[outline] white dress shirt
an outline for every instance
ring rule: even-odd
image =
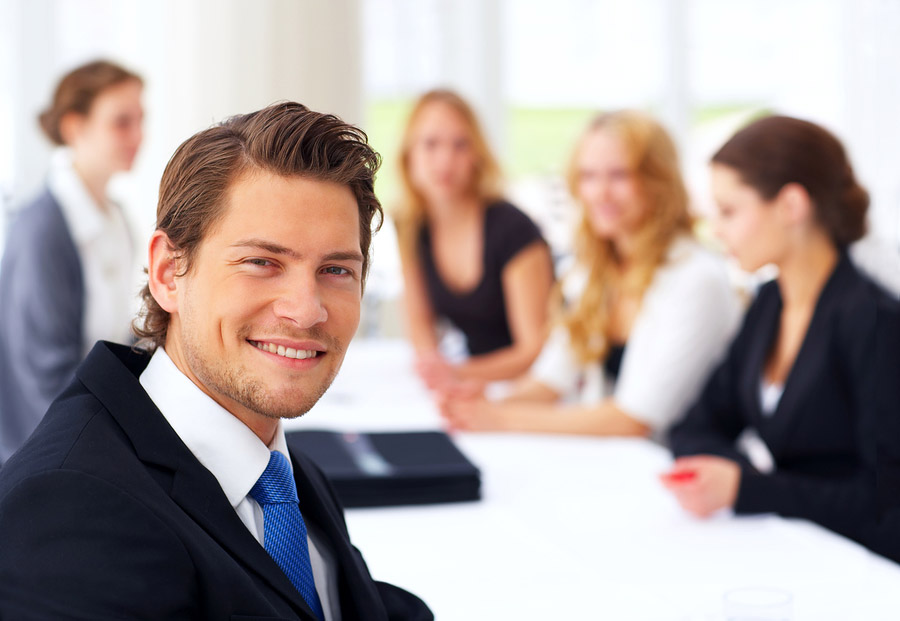
[[[601,361],[586,365],[580,364],[570,345],[568,331],[560,325],[553,331],[530,372],[531,377],[568,399],[587,405],[596,405],[609,396],[628,415],[648,426],[658,435],[686,411],[714,367],[722,358],[738,327],[742,311],[738,295],[729,281],[724,261],[691,238],[679,238],[674,241],[663,264],[657,269],[645,293],[627,341],[617,381],[613,384],[604,374]]]
[[[80,259],[84,285],[84,311],[82,328],[84,355],[88,353],[98,339],[121,343],[131,343],[131,323],[137,307],[137,285],[133,246],[129,229],[120,208],[108,200],[101,210],[74,169],[70,151],[66,148],[59,148],[52,155],[47,181],[50,192],[59,204]]]
[[[176,433],[203,466],[213,474],[238,516],[254,537],[262,544],[264,540],[264,516],[261,506],[248,494],[268,465],[271,450],[278,450],[291,461],[281,422],[271,444],[268,448],[251,429],[207,395],[176,367],[161,346],[156,351],[140,377],[140,383]],[[324,612],[326,621],[340,621],[340,616],[336,564],[330,550],[307,523],[309,554],[317,590]]]
[[[761,413],[766,417],[771,417],[775,412],[781,399],[784,389],[784,384],[778,383],[770,383],[763,378],[760,383],[760,392],[759,396]]]

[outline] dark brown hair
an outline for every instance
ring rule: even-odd
[[[41,113],[38,118],[41,127],[47,137],[56,145],[63,146],[65,142],[60,132],[60,122],[67,113],[74,112],[85,116],[89,114],[91,106],[100,93],[111,87],[133,80],[143,85],[143,80],[136,74],[108,61],[98,60],[79,67],[66,74],[57,85],[50,107]]]
[[[232,117],[191,137],[178,148],[166,167],[161,180],[157,216],[157,229],[165,233],[182,262],[182,273],[188,273],[200,243],[223,215],[229,188],[244,172],[256,169],[287,177],[298,176],[336,183],[347,187],[354,193],[359,209],[360,248],[364,258],[361,277],[363,284],[368,270],[373,221],[378,216],[375,231],[381,226],[382,208],[374,192],[374,176],[380,164],[380,156],[370,147],[365,133],[335,116],[312,111],[300,103],[285,102],[272,105],[256,112]],[[141,292],[145,308],[132,327],[141,340],[140,345],[152,350],[165,342],[170,314],[159,306],[146,285]]]
[[[825,229],[837,246],[843,247],[863,236],[866,230],[866,215],[869,204],[869,194],[858,183],[844,149],[839,140],[825,129],[813,123],[785,116],[768,116],[754,122],[739,131],[719,149],[712,158],[712,162],[733,168],[745,183],[755,189],[764,200],[772,200],[787,183],[797,183],[804,187],[813,202],[817,220]]]

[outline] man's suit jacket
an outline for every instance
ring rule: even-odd
[[[0,619],[85,619],[118,618],[173,619],[315,619],[304,601],[278,566],[240,520],[215,478],[187,449],[140,386],[138,377],[150,358],[121,345],[98,343],[23,448],[0,471]],[[340,506],[322,473],[303,455],[293,454],[293,466],[304,519],[314,525],[332,551],[339,568],[339,595],[343,620],[432,619],[430,611],[417,597],[393,586],[373,581],[361,555],[351,544]]]
[[[805,518],[870,545],[875,513],[876,438],[880,427],[900,413],[897,370],[898,343],[885,340],[880,335],[895,334],[899,316],[897,302],[858,272],[843,253],[820,295],[806,335],[784,387],[780,401],[773,415],[763,415],[760,403],[760,385],[765,362],[779,329],[782,300],[777,282],[764,284],[750,308],[725,361],[713,374],[697,402],[669,435],[675,455],[717,454],[737,461],[743,467],[735,511],[739,513],[773,512],[784,516]],[[757,431],[773,455],[777,470],[771,474],[759,473],[736,448],[735,439],[748,426]],[[897,447],[900,437],[886,439]]]
[[[60,207],[48,189],[18,213],[10,228],[0,271],[0,405],[0,466],[25,441],[38,424],[52,401],[70,382],[84,352],[83,336],[84,290],[82,269],[79,256]]]

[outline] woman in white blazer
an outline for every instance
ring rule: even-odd
[[[723,353],[739,321],[741,309],[721,259],[701,246],[692,233],[692,222],[674,143],[661,125],[643,113],[625,110],[601,115],[588,126],[575,150],[568,174],[569,189],[583,210],[576,241],[576,269],[560,282],[556,326],[528,375],[518,381],[504,401],[451,397],[442,403],[442,412],[450,428],[470,430],[506,430],[605,435],[659,435],[685,410]]]

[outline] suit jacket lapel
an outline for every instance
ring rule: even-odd
[[[824,376],[819,369],[828,359],[831,340],[829,332],[834,328],[830,319],[833,307],[845,285],[852,269],[846,254],[842,253],[837,265],[822,289],[802,343],[784,385],[784,390],[775,411],[771,416],[763,417],[761,428],[761,434],[772,452],[776,457],[789,442],[789,437],[792,429],[802,417],[804,410],[802,406],[810,392],[816,389],[815,378]]]
[[[359,553],[352,545],[346,532],[342,509],[335,503],[327,502],[331,497],[330,491],[306,472],[307,466],[292,452],[292,458],[301,511],[306,521],[311,521],[326,539],[335,559],[339,573],[339,596],[343,618],[356,618],[377,619],[375,607],[380,598],[374,583]],[[316,498],[319,502],[304,502],[304,498]]]
[[[747,349],[745,371],[741,380],[740,401],[748,414],[748,424],[760,428],[764,421],[760,399],[760,387],[767,356],[778,333],[782,306],[780,294],[776,286],[775,293],[764,307],[760,309],[758,320],[758,333],[751,339]]]
[[[124,346],[98,343],[78,371],[78,377],[103,404],[119,424],[134,446],[136,454],[143,462],[163,467],[172,472],[171,487],[167,490],[173,500],[207,533],[245,567],[263,579],[299,612],[311,619],[316,617],[287,577],[265,550],[250,533],[235,512],[215,478],[190,452],[143,390],[137,378],[149,360],[148,355],[136,353]]]

